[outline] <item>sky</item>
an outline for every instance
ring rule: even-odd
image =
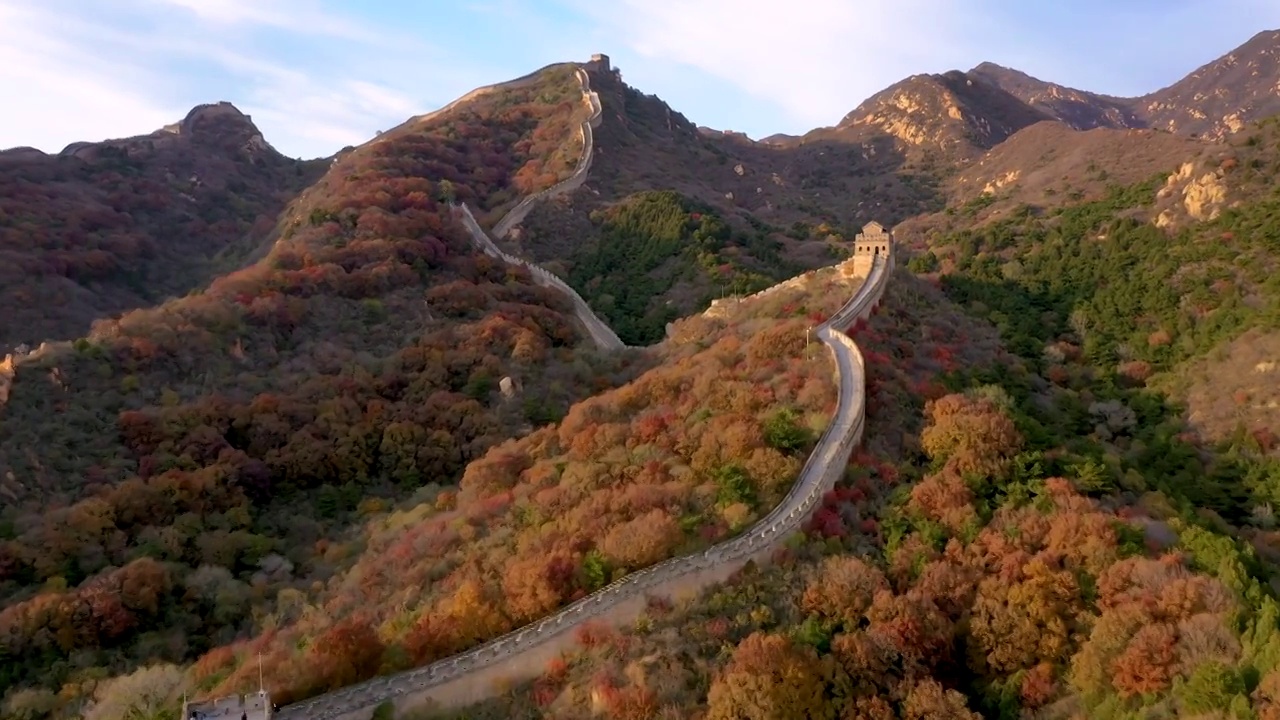
[[[1111,95],[1141,95],[1168,85],[1266,29],[1280,28],[1280,3],[1275,0],[716,0],[142,0],[0,0],[0,93],[9,109],[0,114],[0,148],[30,146],[54,153],[71,143],[145,134],[183,118],[195,104],[228,100],[250,116],[268,141],[287,156],[323,157],[444,104],[475,87],[513,78],[554,62],[586,61],[594,51],[608,54],[631,86],[660,97],[697,124],[762,137],[779,132],[795,134],[836,123],[868,96],[910,75],[968,68],[988,60],[1061,84]]]

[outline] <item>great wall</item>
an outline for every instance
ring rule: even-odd
[[[427,707],[456,707],[489,698],[501,684],[535,677],[544,663],[572,645],[572,630],[590,619],[621,623],[639,616],[649,596],[690,595],[727,578],[751,560],[764,561],[805,520],[841,476],[863,433],[865,422],[865,365],[859,347],[842,330],[869,316],[880,303],[896,264],[892,235],[876,223],[869,223],[856,240],[851,263],[854,273],[865,278],[855,293],[836,313],[815,328],[815,336],[832,353],[839,390],[836,410],[788,494],[774,509],[744,533],[691,556],[676,557],[632,573],[542,619],[452,657],[402,673],[379,677],[282,708],[275,716],[284,720],[367,720],[377,706],[390,701],[398,712]],[[533,263],[504,253],[481,227],[465,203],[454,208],[477,248],[491,257],[528,269],[537,283],[562,290],[573,302],[575,313],[598,346],[606,350],[626,347],[571,286]],[[600,111],[598,96],[590,90],[586,72],[578,70],[592,113],[582,126],[583,154],[573,174],[565,181],[521,201],[494,226],[499,238],[518,223],[536,202],[580,187],[591,164],[592,127],[599,124]],[[773,288],[755,295],[768,295]]]

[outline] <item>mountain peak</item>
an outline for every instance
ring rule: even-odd
[[[199,104],[192,108],[182,120],[163,127],[160,131],[178,135],[195,135],[211,133],[224,134],[230,131],[249,137],[262,135],[249,115],[244,113],[229,101],[220,101],[213,103]]]
[[[241,149],[254,153],[266,151],[275,152],[249,116],[227,100],[212,103],[200,104],[192,108],[182,120],[163,127],[153,135],[175,135],[195,142],[218,145],[228,150]]]
[[[967,153],[966,149],[989,148],[1020,129],[1050,117],[1030,107],[997,85],[956,70],[940,74],[914,75],[869,98],[841,121],[835,130],[847,131],[859,126],[875,128],[910,146],[935,146]]]

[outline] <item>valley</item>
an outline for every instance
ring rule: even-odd
[[[1140,98],[1114,98],[1053,84],[998,65],[909,78],[871,97],[832,127],[758,141],[697,126],[656,97],[628,86],[606,56],[556,65],[482,89],[325,160],[283,158],[231,104],[206,105],[151,136],[73,146],[57,156],[21,148],[0,152],[0,294],[14,310],[0,338],[0,499],[0,719],[175,717],[184,704],[267,691],[281,718],[1013,718],[1280,717],[1280,529],[1280,396],[1273,379],[1280,326],[1279,106],[1273,104],[1280,34],[1267,31],[1178,83]]]

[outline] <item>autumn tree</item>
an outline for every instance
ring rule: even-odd
[[[888,586],[882,572],[854,556],[834,556],[825,559],[805,590],[800,604],[804,610],[841,623],[847,628],[857,628],[867,610],[878,592],[887,590]]]
[[[712,684],[708,694],[708,720],[771,720],[775,718],[790,718],[814,720],[834,720],[837,706],[825,696],[827,666],[811,648],[795,645],[784,636],[754,632],[739,644],[725,670]]]
[[[981,720],[982,716],[968,709],[965,696],[957,691],[945,688],[934,679],[926,679],[915,684],[910,690],[903,705],[902,716],[904,720]]]
[[[995,401],[985,397],[973,397],[961,394],[950,394],[927,404],[925,410],[930,424],[921,432],[921,446],[935,462],[945,462],[962,474],[972,473],[984,476],[1001,476],[1013,456],[1021,449],[1023,440],[1010,417]]]
[[[1075,576],[1069,571],[1052,569],[1041,560],[1033,560],[1023,567],[1021,580],[1011,583],[999,577],[990,577],[980,581],[970,620],[971,666],[986,677],[1002,677],[1043,662],[1057,663],[1070,656],[1077,627],[1076,615],[1081,612],[1079,588]]]
[[[91,705],[84,716],[85,720],[119,720],[123,718],[135,718],[139,720],[164,720],[171,717],[175,707],[180,706],[183,691],[187,689],[182,668],[168,664],[143,667],[130,674],[117,677],[102,684],[95,691]]]
[[[683,533],[678,521],[664,509],[656,508],[643,515],[614,527],[602,540],[600,548],[605,557],[614,564],[635,569],[645,567],[667,558],[683,539]]]
[[[339,688],[373,676],[378,672],[384,650],[384,645],[369,621],[361,617],[352,616],[338,622],[317,638],[310,649],[317,675],[330,690]]]

